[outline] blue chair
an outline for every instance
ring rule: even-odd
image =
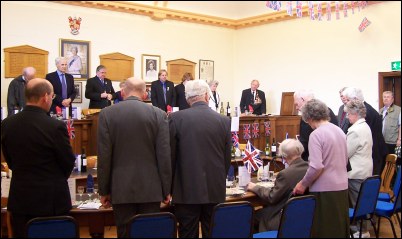
[[[160,213],[138,214],[134,216],[129,220],[128,227],[128,233],[130,238],[177,238],[177,222],[176,218],[172,213],[166,212],[158,212]]]
[[[313,195],[307,195],[305,196],[301,196],[290,198],[285,205],[283,209],[281,217],[278,231],[270,231],[253,234],[253,238],[311,238],[311,230],[314,218],[316,203],[316,197]]]
[[[378,175],[374,175],[365,179],[361,185],[358,197],[356,203],[355,208],[349,208],[349,214],[350,224],[355,223],[360,219],[360,226],[359,237],[361,237],[363,220],[369,220],[373,226],[377,239],[378,235],[373,221],[373,217],[381,184],[381,180]],[[353,238],[353,234],[350,230],[352,238]]]
[[[78,224],[74,218],[70,216],[53,216],[51,217],[40,217],[34,218],[27,222],[26,229],[26,234],[27,238],[80,238],[79,232],[79,228]]]
[[[392,215],[396,215],[399,223],[400,225],[401,221],[398,214],[399,213],[401,212],[401,190],[399,187],[399,191],[396,194],[396,199],[394,203],[390,202],[378,201],[376,205],[375,212],[374,214],[379,217],[378,220],[378,230],[377,232],[379,235],[381,217],[385,218],[390,222],[394,236],[396,239],[397,237],[393,223],[391,219]]]
[[[390,202],[394,200],[395,198],[395,196],[399,190],[401,186],[401,166],[397,167],[397,172],[392,192],[393,192],[391,196],[391,193],[381,192],[379,193],[378,200],[381,201]]]
[[[254,209],[250,202],[241,201],[239,202],[225,203],[221,203],[215,206],[212,213],[210,230],[209,237],[214,238],[251,238],[252,234],[253,226]]]

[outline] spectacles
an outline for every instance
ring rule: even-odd
[[[52,100],[56,98],[56,94],[54,94],[51,96]]]

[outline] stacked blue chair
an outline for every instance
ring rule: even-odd
[[[80,238],[79,231],[79,227],[76,221],[73,217],[69,216],[54,216],[52,217],[39,217],[32,219],[27,223],[26,228],[26,237],[29,238]]]
[[[288,200],[283,209],[283,210],[278,231],[270,231],[253,234],[253,238],[311,238],[311,231],[314,219],[315,210],[316,204],[316,200],[315,196],[311,195],[302,196],[294,197]]]
[[[378,234],[379,234],[381,218],[383,217],[387,219],[390,223],[393,231],[394,237],[397,238],[397,237],[393,223],[391,219],[392,216],[396,214],[399,224],[401,223],[401,219],[399,217],[398,213],[402,212],[401,211],[401,190],[399,187],[399,191],[396,194],[395,202],[390,202],[378,201],[375,210],[375,215],[379,217],[378,222]]]
[[[393,187],[393,195],[389,194],[391,193],[380,192],[378,198],[379,201],[383,201],[388,202],[394,201],[395,197],[397,193],[400,189],[401,185],[401,169],[400,165],[397,169],[397,172]]]
[[[226,203],[222,203],[215,206],[212,213],[211,224],[210,228],[209,237],[214,238],[251,238],[252,236],[253,225],[254,209],[250,202],[241,201],[241,202]]]
[[[376,230],[375,225],[373,221],[373,217],[381,184],[381,180],[378,175],[374,175],[365,179],[361,185],[358,197],[356,203],[355,208],[349,208],[349,216],[351,224],[356,222],[360,219],[360,228],[359,237],[361,237],[362,231],[362,226],[363,220],[370,220],[375,232],[377,238],[378,238],[378,234]],[[351,230],[351,234],[353,238],[353,234]]]
[[[129,220],[128,227],[129,238],[177,238],[177,222],[176,218],[172,213],[166,212],[159,212],[161,213],[138,214],[134,216]]]

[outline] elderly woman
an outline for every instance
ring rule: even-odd
[[[186,100],[185,95],[185,84],[189,81],[194,79],[191,73],[186,72],[182,77],[182,83],[175,86],[176,98],[176,106],[179,107],[179,110],[183,110],[189,108],[191,108],[190,107]]]
[[[373,165],[372,154],[372,146],[373,142],[370,128],[366,122],[365,118],[366,116],[366,108],[363,102],[356,99],[352,99],[345,105],[344,110],[347,114],[349,121],[352,126],[348,129],[347,136],[347,146],[348,156],[352,169],[352,170],[348,172],[349,198],[353,208],[355,206],[361,184],[366,177],[372,176]],[[369,238],[370,235],[368,231],[366,222],[364,220],[362,231],[362,238]],[[355,237],[359,237],[359,231],[353,236]]]
[[[254,192],[256,194],[267,203],[267,206],[256,213],[256,222],[259,223],[259,231],[261,232],[269,230],[278,230],[281,214],[281,209],[283,208],[296,184],[302,179],[306,172],[308,167],[308,163],[300,158],[302,153],[303,153],[304,149],[300,141],[293,139],[286,139],[279,145],[279,153],[286,161],[289,166],[278,173],[274,187],[270,188],[259,186],[251,182],[247,186],[247,190]]]
[[[214,111],[219,112],[220,97],[216,90],[219,83],[217,80],[210,80],[208,83],[209,86],[211,90],[212,94],[210,95],[209,102],[209,107],[214,110]]]
[[[329,122],[329,109],[324,103],[316,99],[312,99],[305,104],[301,109],[302,119],[310,125],[314,131],[310,135],[308,144],[309,152],[309,167],[304,177],[296,186],[293,191],[294,194],[303,194],[308,187],[310,194],[315,195],[317,199],[316,209],[312,231],[312,237],[330,237],[349,238],[348,194],[347,165],[348,160],[347,153],[346,135],[338,126]]]

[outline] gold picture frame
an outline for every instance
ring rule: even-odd
[[[69,39],[60,39],[60,56],[67,57],[67,68],[66,72],[73,75],[75,79],[85,79],[89,78],[90,72],[90,60],[89,62],[90,54],[90,41],[75,40]]]

